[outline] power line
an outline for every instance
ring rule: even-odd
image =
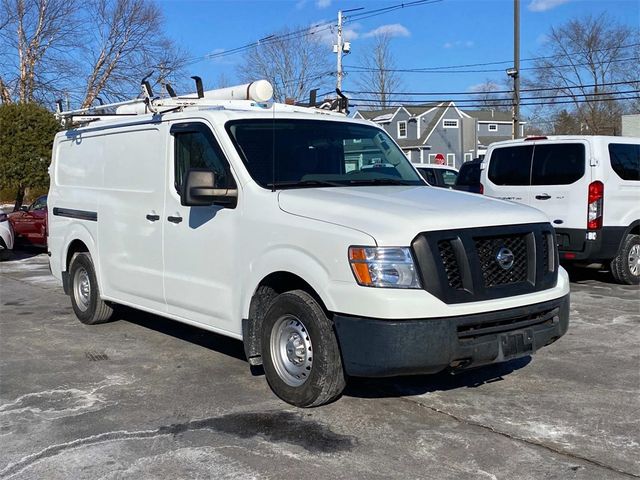
[[[399,92],[395,95],[424,96],[436,96],[440,95],[447,96],[473,95],[490,94],[511,94],[514,90],[487,90],[483,91],[449,92]],[[582,88],[587,88],[635,84],[640,83],[640,80],[630,80],[632,81],[611,82],[596,84],[584,84],[573,86],[553,87],[537,88],[521,89],[520,92],[553,91],[564,90],[568,89],[570,90]],[[345,90],[344,92],[352,94],[379,94],[382,92],[368,91],[363,91]]]
[[[390,69],[386,71],[399,71],[408,72],[429,71],[447,70],[463,68],[479,67],[495,65],[509,65],[513,63],[513,60],[507,60],[503,61],[499,61],[468,64],[428,67],[421,67],[402,69]],[[593,50],[587,50],[570,52],[567,54],[562,54],[546,56],[533,57],[525,59],[521,59],[521,62],[525,62],[548,59],[561,59],[570,56],[614,50],[619,49],[625,49],[640,46],[639,42],[630,44]],[[361,69],[365,72],[368,67],[360,66],[361,65],[353,65],[349,68]],[[480,73],[487,71],[503,71],[500,69],[496,70],[479,70]]]
[[[521,106],[530,106],[551,105],[577,103],[606,102],[625,100],[635,100],[640,99],[640,96],[629,96],[631,97],[613,98],[584,99],[566,100],[555,102],[533,102],[521,103]],[[469,105],[465,105],[464,109],[485,109],[490,108],[505,107],[504,104],[485,104]],[[378,107],[380,103],[376,103],[374,100],[368,101],[361,103],[355,103],[350,105],[353,107],[364,107],[368,108],[373,107]],[[404,106],[403,104],[394,102],[393,104],[389,104],[386,108],[396,108]],[[450,108],[450,105],[437,105],[430,108]]]
[[[625,91],[589,93],[578,93],[571,95],[560,95],[536,97],[524,97],[520,100],[544,100],[568,98],[583,97],[595,97],[619,95],[623,95],[636,93],[640,93],[640,90],[627,90]],[[423,103],[423,100],[406,99],[401,99],[395,98],[394,101],[409,104],[419,104]],[[488,99],[488,102],[501,102],[502,106],[511,104],[511,99],[507,98],[502,99]],[[455,101],[455,103],[478,103],[479,99],[476,98],[472,99],[460,99]],[[369,101],[373,99],[359,98],[350,98],[351,101]],[[433,102],[442,103],[451,103],[451,100],[433,100]],[[388,96],[393,97],[394,93],[388,93]]]
[[[185,67],[202,61],[221,58],[232,55],[238,54],[257,47],[271,44],[285,40],[295,40],[306,36],[318,34],[336,27],[337,23],[333,21],[324,21],[290,32],[278,35],[270,35],[261,39],[227,50],[208,54],[198,57],[192,57],[186,61]],[[395,10],[414,7],[436,3],[444,0],[416,0],[411,2],[397,4],[382,8],[367,11],[349,16],[347,20],[361,20],[388,13]]]
[[[415,69],[382,69],[358,66],[344,66],[350,68],[356,68],[355,72],[379,72],[377,71],[404,73],[411,73],[440,74],[444,73],[448,74],[455,73],[489,73],[504,72],[504,69],[488,69],[466,70],[437,70]],[[532,67],[522,67],[520,71],[528,70],[551,69],[571,67],[582,66],[589,66],[595,64],[600,65],[628,61],[636,61],[640,60],[640,57],[630,57],[632,58],[627,58],[612,60],[598,62],[580,63],[560,65],[555,65]]]

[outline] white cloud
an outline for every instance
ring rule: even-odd
[[[466,41],[459,40],[455,41],[449,41],[443,44],[443,48],[447,49],[464,47],[462,48],[471,48],[476,44],[472,41],[468,40]]]
[[[332,2],[332,0],[316,0],[316,7],[321,9],[326,8],[330,6]]]
[[[407,28],[400,24],[388,24],[379,26],[375,29],[368,32],[363,35],[365,38],[374,36],[379,35],[386,35],[390,37],[406,37],[410,36],[410,32]]]
[[[571,0],[532,0],[527,7],[529,11],[536,12],[542,12],[550,10],[554,8],[570,1]]]

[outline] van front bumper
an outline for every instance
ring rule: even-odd
[[[485,313],[442,318],[428,318],[404,320],[387,320],[357,317],[337,314],[333,317],[346,373],[353,376],[370,377],[384,377],[402,375],[434,373],[450,368],[459,369],[500,362],[533,354],[539,349],[552,343],[566,333],[569,320],[569,294],[558,299],[526,306]]]

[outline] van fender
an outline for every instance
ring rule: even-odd
[[[60,265],[64,276],[68,275],[66,262],[69,249],[73,241],[78,240],[84,243],[89,251],[93,262],[97,280],[100,287],[102,285],[101,278],[100,264],[97,247],[92,234],[86,226],[79,222],[74,222],[67,227],[67,233],[64,240],[64,247],[61,252]]]
[[[314,254],[304,249],[290,246],[283,246],[272,249],[257,256],[257,260],[249,265],[249,275],[241,294],[242,303],[241,318],[248,318],[252,299],[260,284],[270,274],[278,272],[286,272],[298,276],[311,286],[329,311],[334,310],[335,304],[328,290],[331,279],[328,271]]]

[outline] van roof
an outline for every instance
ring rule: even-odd
[[[491,147],[513,145],[519,145],[525,143],[535,142],[580,141],[589,141],[593,142],[608,141],[621,141],[621,139],[627,139],[635,142],[640,141],[640,138],[615,136],[593,135],[546,135],[542,136],[533,136],[525,138],[495,142],[490,145]]]

